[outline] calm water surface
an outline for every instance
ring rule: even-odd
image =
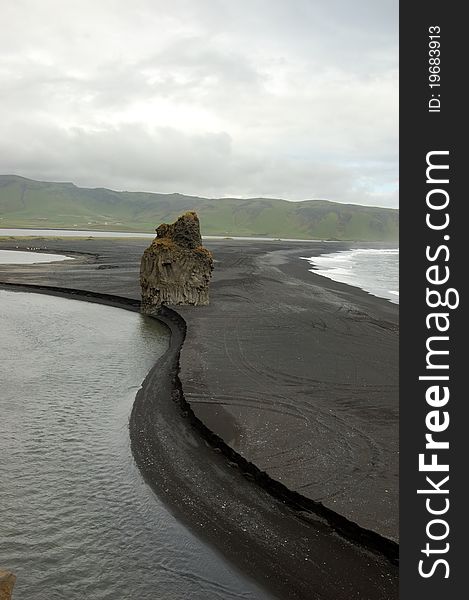
[[[123,232],[83,230],[49,229],[4,228],[0,228],[0,237],[6,236],[9,237],[29,237],[33,236],[48,237],[70,237],[113,238],[154,238],[156,233]],[[232,236],[227,237],[223,236],[204,235],[202,239],[212,239],[217,240],[224,239],[254,241],[275,241],[280,239],[261,236],[254,237]],[[310,240],[305,240],[282,238],[283,241],[312,241]]]
[[[30,264],[45,263],[68,260],[72,260],[74,259],[67,256],[49,253],[41,253],[22,251],[0,250],[0,264]]]
[[[42,295],[0,291],[0,412],[0,568],[8,568],[17,574],[14,600],[70,600],[87,598],[117,600],[250,599],[267,597],[175,520],[142,480],[132,458],[129,445],[128,420],[134,397],[147,372],[167,346],[167,334],[158,322],[128,311],[94,304]]]

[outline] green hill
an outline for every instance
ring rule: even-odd
[[[57,183],[41,182],[11,175],[0,175],[0,227],[72,228],[97,230],[153,232],[155,227],[162,222],[172,222],[182,213],[188,210],[196,210],[201,220],[203,234],[229,236],[260,236],[290,238],[374,241],[398,241],[398,210],[336,203],[320,200],[293,202],[277,199],[254,198],[248,199],[225,198],[221,199],[209,199],[185,195],[132,192],[118,192],[103,188],[90,189],[78,187],[71,183]]]

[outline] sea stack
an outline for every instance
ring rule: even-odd
[[[209,283],[213,267],[213,259],[211,254],[202,244],[199,219],[195,212],[187,212],[180,217],[173,224],[162,224],[156,228],[156,237],[150,246],[145,250],[141,260],[140,275],[142,303],[142,312],[149,314],[157,312],[162,305],[207,305],[209,301]]]

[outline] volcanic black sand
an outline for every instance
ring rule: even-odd
[[[397,598],[397,566],[390,560],[396,551],[391,541],[397,539],[398,418],[397,383],[398,308],[394,304],[308,272],[308,264],[298,258],[347,247],[339,244],[225,241],[207,242],[216,260],[210,307],[178,308],[188,327],[181,353],[180,385],[195,414],[181,404],[181,390],[173,382],[184,326],[168,311],[175,347],[149,375],[134,407],[133,448],[144,476],[180,517],[281,598]],[[76,262],[25,266],[0,266],[0,281],[80,289],[138,299],[138,265],[147,240],[61,240],[0,241],[0,248],[32,247],[78,255]],[[201,421],[238,453],[228,459],[204,441]],[[287,487],[276,490],[267,476],[256,477],[256,470],[242,465],[240,454]],[[339,515],[386,538],[373,537],[340,520]],[[322,502],[334,512],[316,510],[307,500]],[[287,488],[301,493],[299,497],[282,492]],[[258,479],[270,494],[250,479]],[[138,431],[134,423],[145,424]]]

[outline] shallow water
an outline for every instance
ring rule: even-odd
[[[156,233],[126,232],[83,230],[49,229],[7,228],[0,228],[0,237],[33,237],[37,236],[44,237],[79,237],[102,238],[154,238]],[[232,236],[227,237],[225,236],[204,235],[202,239],[224,240],[222,239],[233,240],[256,241],[277,241],[280,239],[261,236],[254,237]],[[282,241],[313,241],[311,240],[306,240],[282,238]]]
[[[42,253],[23,251],[0,250],[0,264],[30,264],[45,263],[68,260],[74,260],[67,256],[48,253]]]
[[[10,228],[9,228],[0,228],[0,237],[38,237],[83,237],[102,238],[113,237],[154,238],[156,233],[122,232],[104,231],[104,232],[89,230],[45,229]]]
[[[0,410],[2,415],[0,425],[0,567],[17,573],[14,600],[134,599],[151,600],[266,598],[264,594],[230,567],[225,561],[178,523],[142,480],[132,458],[129,444],[128,419],[135,395],[147,372],[168,345],[167,331],[158,322],[129,311],[68,299],[0,290]]]
[[[392,248],[386,249],[356,249],[332,253],[304,259],[316,268],[310,271],[340,282],[359,287],[375,296],[385,298],[394,303],[399,303],[399,249]]]

